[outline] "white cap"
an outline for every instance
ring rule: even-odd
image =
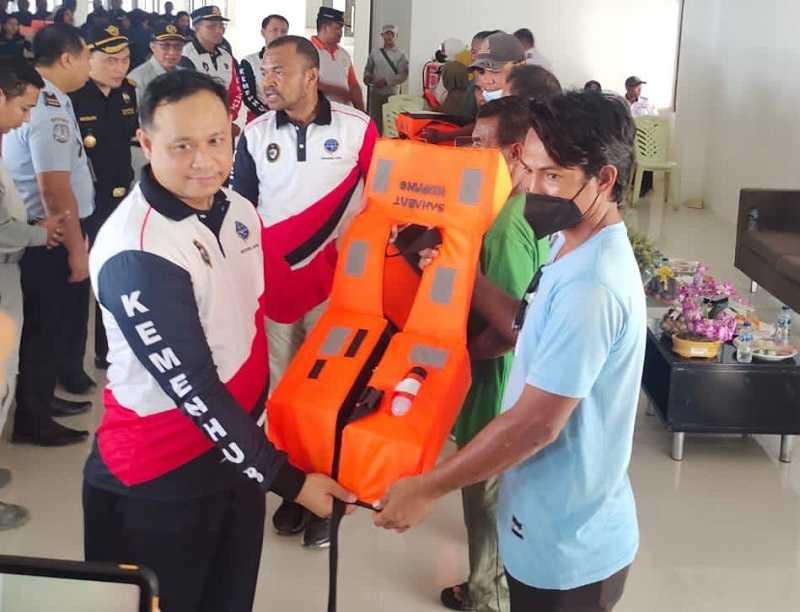
[[[390,31],[397,35],[398,31],[397,26],[389,24],[387,24],[383,26],[381,30],[381,34],[383,34]]]
[[[441,48],[443,52],[449,61],[455,60],[457,56],[467,49],[467,44],[457,38],[451,38],[443,41]]]

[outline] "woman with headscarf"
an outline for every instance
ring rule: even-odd
[[[451,61],[444,64],[441,69],[441,82],[448,93],[444,101],[437,110],[443,113],[460,116],[464,115],[464,110],[469,94],[468,88],[469,84],[469,76],[467,67],[463,63],[456,61]]]

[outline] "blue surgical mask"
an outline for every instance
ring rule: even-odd
[[[500,99],[505,95],[503,89],[499,89],[494,91],[484,91],[483,94],[484,99],[488,102]]]

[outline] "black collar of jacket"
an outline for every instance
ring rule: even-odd
[[[213,58],[216,58],[222,55],[222,48],[218,46],[213,52],[209,52],[199,41],[194,33],[191,38],[191,41],[195,49],[199,55],[208,54]]]
[[[328,99],[320,91],[316,116],[312,122],[318,125],[331,125],[332,116],[331,105]],[[293,123],[284,109],[276,112],[276,125],[278,129]]]
[[[140,188],[148,204],[159,213],[172,220],[179,221],[202,212],[186,204],[159,183],[152,173],[149,163],[143,170],[140,182]],[[223,191],[219,190],[214,196],[212,208],[227,202],[227,198]]]

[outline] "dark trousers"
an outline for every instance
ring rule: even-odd
[[[27,432],[34,432],[44,422],[51,419],[51,404],[67,335],[64,328],[74,324],[66,314],[78,310],[79,292],[68,283],[69,271],[67,250],[63,247],[48,250],[44,247],[27,248],[20,263],[24,319],[21,337],[19,375],[17,391],[17,408],[15,426]]]
[[[148,567],[157,574],[162,612],[252,612],[262,546],[265,511],[265,494],[254,485],[246,484],[236,489],[197,499],[178,501],[159,501],[135,499],[100,490],[84,482],[83,492],[85,560],[134,564]]]
[[[605,580],[571,590],[549,590],[539,589],[519,582],[506,572],[509,587],[511,606],[511,612],[608,612],[612,610],[622,597],[629,570],[628,567]]]
[[[95,212],[88,218],[85,226],[87,235],[89,239],[90,249],[93,245],[101,228],[111,215],[121,200],[117,198],[105,198],[97,197],[95,204]],[[94,354],[96,359],[105,361],[108,353],[108,347],[106,331],[102,319],[102,313],[99,304],[95,304],[95,325]]]
[[[69,284],[68,291],[71,296],[68,303],[63,310],[64,324],[61,330],[63,351],[58,373],[60,378],[67,379],[80,374],[84,371],[84,361],[88,335],[89,305],[91,290],[89,279],[79,283]],[[84,238],[91,233],[93,214],[91,216],[81,220],[81,227]]]

